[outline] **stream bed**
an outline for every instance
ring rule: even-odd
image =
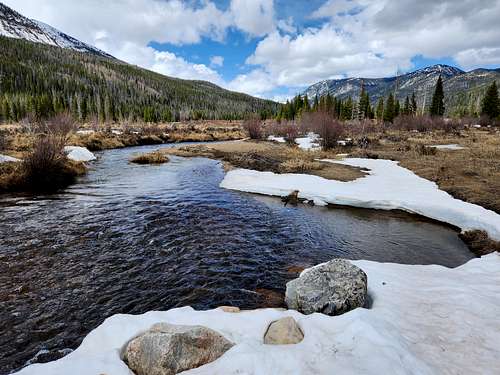
[[[461,265],[473,257],[453,228],[405,213],[346,208],[310,207],[306,205],[284,207],[280,199],[230,191],[218,188],[224,174],[221,163],[209,159],[172,157],[169,163],[158,166],[131,165],[128,160],[135,153],[151,151],[159,145],[105,151],[98,154],[99,160],[92,163],[89,173],[76,184],[57,195],[32,197],[5,195],[0,198],[0,373],[5,374],[33,362],[52,360],[77,347],[83,338],[106,318],[117,313],[139,314],[151,310],[164,310],[188,304],[197,309],[207,309],[225,305],[253,308],[279,305],[287,282],[297,276],[296,270],[338,257],[413,264],[437,264],[450,267]]]

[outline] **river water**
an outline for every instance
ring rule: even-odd
[[[452,228],[403,213],[344,208],[298,207],[284,207],[280,199],[230,191],[218,188],[224,174],[220,163],[209,159],[172,157],[169,163],[159,166],[141,166],[128,163],[131,154],[153,150],[158,145],[101,152],[88,174],[72,187],[57,195],[32,197],[2,196],[0,202],[0,373],[4,374],[32,362],[53,359],[77,347],[85,335],[109,316],[118,313],[138,314],[151,310],[163,310],[186,305],[199,309],[228,305],[250,308],[279,305],[287,281],[296,277],[296,267],[306,267],[338,257],[415,264],[438,264],[453,268],[473,257]]]

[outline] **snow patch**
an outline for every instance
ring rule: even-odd
[[[11,162],[19,162],[22,160],[6,155],[0,154],[0,163]]]
[[[446,144],[444,145],[431,145],[427,147],[437,148],[435,149],[453,150],[461,150],[466,148],[457,144]]]
[[[207,326],[237,344],[216,361],[184,373],[189,374],[444,374],[474,373],[479,374],[493,374],[500,366],[498,351],[500,344],[500,321],[498,317],[500,274],[500,255],[491,254],[479,259],[474,259],[460,267],[453,269],[432,265],[421,266],[359,261],[351,262],[365,271],[368,277],[368,290],[374,302],[371,309],[359,308],[340,316],[332,317],[320,314],[303,315],[293,310],[265,309],[228,313],[218,309],[207,311],[196,311],[189,307],[178,308],[163,312],[152,311],[141,315],[115,315],[107,319],[86,337],[78,349],[59,360],[44,364],[34,364],[17,373],[23,375],[71,375],[97,374],[130,375],[130,370],[120,358],[120,351],[129,340],[159,322]],[[263,345],[263,337],[270,322],[287,316],[293,316],[305,334],[304,340],[296,345]]]
[[[66,146],[63,150],[67,153],[67,157],[72,160],[77,161],[87,162],[89,161],[96,160],[96,156],[86,148],[77,146]]]
[[[494,240],[500,240],[500,215],[483,207],[456,199],[447,193],[439,189],[435,183],[417,176],[412,172],[400,166],[395,161],[354,158],[349,158],[342,160],[321,160],[327,162],[336,163],[370,169],[367,176],[350,182],[344,182],[325,179],[317,176],[302,174],[279,174],[241,169],[229,171],[220,185],[223,188],[267,195],[282,196],[288,195],[292,190],[299,190],[299,197],[314,201],[317,205],[335,204],[386,210],[400,209],[454,225],[464,230],[478,229],[485,230]]]
[[[306,150],[318,149],[320,148],[319,143],[319,135],[318,135],[314,133],[309,133],[304,137],[299,137],[295,139],[295,143],[299,146],[299,148]],[[269,136],[268,136],[267,140],[276,142],[280,143],[284,143],[286,142],[284,138],[285,137],[280,137],[272,135],[271,135]]]

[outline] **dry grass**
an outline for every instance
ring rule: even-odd
[[[221,160],[233,167],[251,169],[261,171],[271,171],[277,173],[303,173],[317,175],[329,179],[334,179],[342,181],[351,181],[365,175],[359,168],[329,163],[318,162],[315,160],[319,154],[302,150],[297,147],[290,147],[283,144],[277,144],[270,142],[242,141],[227,142],[210,145],[199,145],[176,148],[171,148],[162,150],[164,153],[187,157],[194,156],[206,157]]]
[[[165,163],[169,161],[169,159],[165,154],[158,151],[154,151],[156,152],[153,152],[142,154],[132,158],[130,162],[137,164],[161,164]]]
[[[490,239],[488,235],[485,231],[477,230],[472,230],[460,234],[460,238],[464,241],[472,252],[478,256],[482,256],[494,252],[500,252],[500,242]]]
[[[456,198],[483,206],[500,214],[500,133],[474,130],[465,130],[455,134],[440,132],[417,133],[409,132],[392,132],[381,135],[371,136],[375,139],[366,150],[357,148],[350,150],[353,156],[367,157],[375,157],[400,161],[401,165],[411,170],[421,177],[436,182],[441,189],[446,191]],[[438,144],[458,144],[466,148],[462,150],[436,150],[425,146]]]

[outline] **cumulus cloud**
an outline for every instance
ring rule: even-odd
[[[234,19],[234,26],[253,36],[263,36],[270,32],[274,29],[274,13],[273,0],[231,0],[230,11]]]
[[[324,20],[319,27],[307,28],[294,37],[276,31],[267,35],[258,45],[254,53],[247,59],[247,63],[258,65],[260,81],[265,82],[264,91],[271,81],[276,86],[302,87],[327,78],[347,76],[376,77],[393,75],[402,70],[408,70],[413,67],[412,58],[417,55],[435,59],[451,57],[464,68],[472,68],[480,65],[500,63],[500,50],[497,45],[500,38],[500,24],[498,20],[500,0],[424,0],[416,2],[412,0],[328,0],[312,14],[310,18]],[[267,75],[267,80],[262,76]]]

